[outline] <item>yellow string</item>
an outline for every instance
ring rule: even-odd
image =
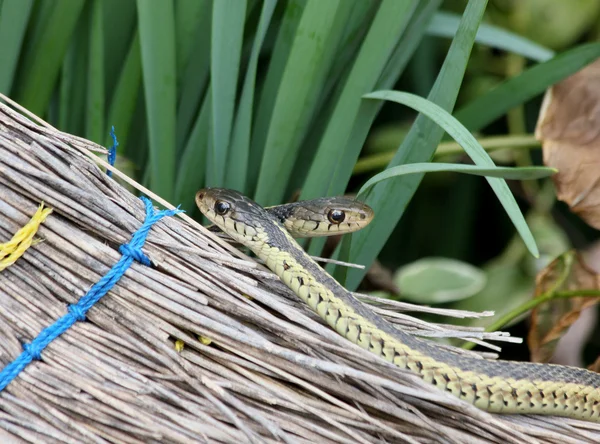
[[[11,240],[3,244],[0,244],[0,271],[1,271],[13,264],[20,258],[31,245],[37,242],[33,239],[39,228],[40,224],[44,222],[48,215],[52,212],[52,208],[44,208],[44,204],[42,203],[29,222],[16,233]]]

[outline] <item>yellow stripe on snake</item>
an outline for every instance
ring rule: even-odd
[[[338,333],[359,346],[402,368],[421,375],[424,380],[484,410],[499,413],[550,414],[600,422],[600,374],[583,369],[557,365],[477,359],[453,353],[395,328],[355,299],[352,295],[320,267],[297,243],[281,223],[281,215],[268,212],[255,202],[235,191],[215,188],[206,188],[196,193],[196,203],[205,216],[236,241],[253,251],[292,290]],[[333,218],[331,208],[314,231],[343,231],[333,226],[343,224],[344,216]]]

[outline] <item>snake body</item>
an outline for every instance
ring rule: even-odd
[[[240,193],[228,189],[209,188],[198,191],[195,201],[203,214],[236,241],[252,250],[293,291],[338,333],[359,346],[402,368],[421,375],[424,380],[484,410],[497,413],[547,414],[600,422],[600,374],[583,369],[557,365],[504,361],[491,361],[455,354],[393,327],[358,301],[304,252],[281,223],[280,219]]]

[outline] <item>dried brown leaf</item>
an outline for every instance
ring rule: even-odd
[[[535,362],[548,362],[552,356],[558,341],[578,318],[584,309],[600,302],[600,297],[571,297],[569,298],[558,298],[538,306],[532,311],[531,324],[528,336],[528,343],[531,353],[531,360]],[[586,266],[581,257],[573,250],[560,256],[539,273],[536,279],[535,298],[544,298],[553,293],[577,290],[595,290],[600,289],[600,276]]]
[[[600,134],[600,61],[597,61],[549,89],[546,94],[536,129],[536,138],[542,141],[544,164],[559,170],[553,177],[557,192],[558,199],[567,203],[572,211],[580,215],[587,223],[596,228],[600,228]]]

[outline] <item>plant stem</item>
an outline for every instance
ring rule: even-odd
[[[523,149],[527,150],[537,148],[539,148],[540,144],[533,135],[521,135],[517,136],[497,136],[479,139],[478,140],[487,153],[501,149]],[[352,174],[360,174],[375,170],[382,169],[390,162],[396,152],[390,151],[388,152],[378,153],[363,157],[356,164]],[[434,158],[444,155],[463,154],[464,150],[457,142],[443,142],[438,145]]]
[[[569,254],[562,257],[565,265],[560,277],[548,291],[539,296],[527,301],[500,318],[485,329],[488,332],[498,331],[507,325],[514,319],[542,304],[549,301],[558,299],[578,297],[600,297],[600,289],[582,289],[558,291],[558,289],[564,284],[570,273],[573,260],[573,254]],[[471,349],[476,345],[473,343],[465,343],[462,348],[467,349]]]

